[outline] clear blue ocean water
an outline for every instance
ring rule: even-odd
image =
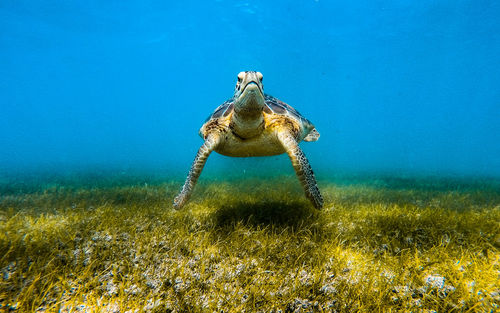
[[[264,74],[265,91],[293,106],[314,123],[321,134],[319,142],[301,144],[320,180],[338,172],[381,172],[398,174],[500,176],[500,1],[488,1],[153,1],[44,1],[2,0],[0,4],[0,169],[9,171],[56,170],[76,168],[146,169],[172,172],[180,177],[185,175],[202,140],[197,133],[205,118],[221,103],[231,97],[238,72],[256,69]],[[213,153],[203,175],[222,176],[237,173],[277,171],[294,174],[286,155],[266,158],[240,159],[224,157]]]

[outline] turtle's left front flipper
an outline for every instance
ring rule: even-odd
[[[277,134],[281,143],[285,149],[291,161],[297,175],[304,189],[306,196],[313,204],[317,209],[321,209],[323,206],[323,199],[319,189],[312,169],[305,155],[299,146],[294,136],[287,132],[280,132]]]
[[[188,200],[198,179],[207,160],[210,154],[216,147],[219,141],[219,137],[214,135],[209,135],[205,140],[201,147],[200,147],[191,167],[185,182],[179,194],[175,198],[173,204],[175,209],[180,209]]]

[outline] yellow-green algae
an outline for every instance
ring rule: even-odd
[[[31,186],[2,185],[0,203],[0,311],[29,312],[288,312],[410,311],[415,312],[493,312],[499,310],[500,247],[500,195],[497,181],[487,181],[486,185],[427,179],[383,179],[373,178],[345,183],[319,181],[326,203],[324,211],[315,211],[305,198],[295,177],[288,176],[271,179],[256,178],[236,181],[201,181],[188,205],[180,211],[173,211],[171,202],[182,181],[133,184],[108,182],[98,187],[59,184]]]

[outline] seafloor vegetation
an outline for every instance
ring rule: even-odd
[[[294,176],[269,179],[255,178],[237,181],[210,181],[203,177],[190,203],[180,211],[173,211],[171,202],[182,181],[163,183],[161,179],[150,180],[90,177],[81,180],[71,179],[3,179],[0,184],[0,311],[9,312],[205,312],[344,312],[367,311],[460,312],[492,312],[500,310],[500,184],[494,180],[401,179],[386,177],[372,177],[319,182],[327,203],[322,212],[315,211],[305,198]]]

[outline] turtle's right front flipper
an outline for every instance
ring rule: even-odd
[[[214,150],[218,143],[218,137],[213,135],[212,136],[208,136],[203,144],[199,149],[197,154],[193,162],[185,182],[179,194],[175,198],[173,204],[175,209],[180,209],[188,200],[199,177],[210,153]]]

